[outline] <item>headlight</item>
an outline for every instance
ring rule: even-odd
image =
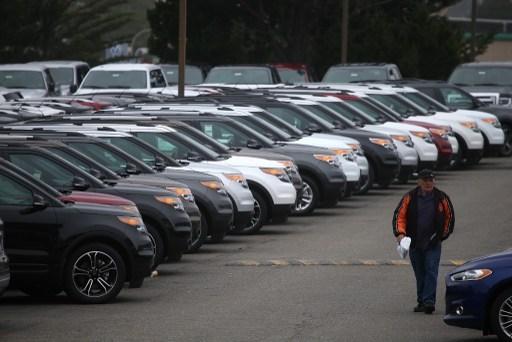
[[[160,202],[168,205],[172,207],[176,210],[180,211],[184,211],[183,203],[182,202],[179,198],[175,197],[167,196],[155,196],[155,199]]]
[[[407,146],[410,147],[414,147],[414,144],[411,139],[408,135],[390,135],[392,139],[399,141],[403,143]]]
[[[364,156],[364,152],[360,144],[358,143],[349,143],[346,145],[349,145],[352,149],[355,154],[362,156]]]
[[[471,281],[484,279],[492,274],[492,270],[488,269],[476,269],[472,270],[469,270],[453,274],[450,277],[451,280],[456,282],[467,281]]]
[[[472,130],[476,132],[479,132],[479,130],[475,121],[464,121],[459,123],[461,124],[461,125]]]
[[[217,192],[217,193],[225,195],[226,193],[224,186],[221,182],[217,181],[201,181],[200,183],[204,186],[212,190]]]
[[[495,118],[483,118],[482,121],[495,127],[496,128],[501,128],[501,123]]]
[[[354,161],[355,159],[354,153],[353,152],[351,148],[350,149],[336,148],[330,148],[330,150],[334,152],[336,155],[341,156],[347,160],[350,161]]]
[[[321,161],[325,162],[332,166],[336,167],[340,167],[339,162],[336,155],[315,154],[314,154],[314,158]]]
[[[410,133],[413,135],[422,139],[426,142],[431,143],[433,142],[432,137],[432,136],[429,132],[417,131],[411,131]]]
[[[248,188],[248,184],[246,178],[240,173],[224,173],[224,176],[230,180],[238,183],[244,187],[244,188]]]
[[[260,168],[261,171],[268,174],[275,176],[280,180],[284,182],[291,182],[291,181],[285,170],[281,168]]]
[[[120,208],[127,211],[132,212],[134,214],[138,216],[140,216],[140,213],[136,205],[120,205],[119,208]]]
[[[392,141],[390,139],[374,138],[369,138],[370,142],[371,142],[374,144],[379,145],[385,148],[393,151],[397,149],[396,148]]]
[[[131,226],[137,229],[138,231],[143,232],[147,232],[146,229],[145,225],[140,217],[136,216],[117,216],[118,220],[123,223],[127,225]]]
[[[182,199],[189,202],[194,202],[194,197],[190,189],[185,187],[166,187],[166,191],[167,190],[175,194]]]

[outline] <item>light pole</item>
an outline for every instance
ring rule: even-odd
[[[184,97],[185,93],[185,72],[186,50],[186,32],[187,0],[180,0],[179,5],[179,64],[178,87],[178,97]]]

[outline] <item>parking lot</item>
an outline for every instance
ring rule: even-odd
[[[134,341],[138,340],[175,341],[468,341],[495,340],[481,337],[481,332],[448,327],[443,323],[444,305],[444,279],[439,279],[437,310],[432,316],[411,312],[415,302],[415,285],[411,267],[399,263],[391,230],[392,213],[402,194],[414,185],[412,181],[407,185],[394,185],[386,190],[375,190],[365,196],[356,196],[340,202],[336,208],[319,210],[312,216],[305,218],[291,217],[286,225],[265,226],[260,234],[255,236],[231,236],[222,244],[211,244],[203,247],[198,254],[185,255],[181,263],[160,265],[158,277],[147,278],[142,290],[124,290],[114,303],[103,305],[75,305],[64,295],[49,299],[35,299],[16,292],[7,292],[1,300],[0,341]],[[441,277],[458,263],[464,260],[510,247],[510,199],[512,159],[486,158],[479,165],[467,170],[438,173],[438,187],[450,194],[455,207],[456,221],[454,234],[443,246]]]

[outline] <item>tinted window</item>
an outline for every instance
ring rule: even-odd
[[[308,82],[307,75],[305,71],[306,70],[297,70],[285,68],[277,68],[281,81],[285,83],[301,83]]]
[[[390,95],[374,94],[370,94],[369,96],[373,98],[388,107],[394,111],[403,115],[409,114],[409,112],[414,109],[405,102],[401,101],[398,99]]]
[[[238,84],[271,84],[273,83],[270,69],[264,68],[249,68],[215,68],[211,70],[206,79],[204,83],[215,83]]]
[[[9,160],[14,164],[24,170],[35,178],[59,190],[68,190],[72,189],[72,186],[74,175],[56,162],[46,157],[29,153],[9,153]]]
[[[440,91],[444,99],[444,101],[447,106],[464,109],[472,109],[475,105],[472,98],[467,94],[461,91],[456,88],[439,88]]]
[[[68,145],[111,170],[117,173],[122,173],[126,171],[127,161],[123,159],[106,149],[97,144],[91,143],[74,142],[70,142]]]
[[[246,146],[250,138],[246,135],[233,129],[227,125],[221,122],[201,122],[200,125],[202,131],[207,135],[211,137],[220,143],[232,147],[239,147]]]
[[[322,82],[329,83],[345,83],[365,81],[382,80],[388,80],[386,69],[382,68],[374,68],[370,67],[360,68],[353,68],[333,67],[328,70],[323,79]]]
[[[126,138],[122,137],[107,137],[102,139],[124,151],[131,155],[133,157],[142,161],[146,164],[150,166],[155,166],[155,155],[149,151],[141,147],[135,143]]]
[[[150,73],[150,84],[151,88],[157,88],[166,87],[167,85],[165,78],[161,70],[151,70]]]
[[[89,71],[89,67],[84,65],[83,66],[79,66],[77,70],[77,85],[80,85],[83,80],[88,72]]]
[[[74,68],[66,68],[62,67],[58,68],[51,67],[53,68],[49,68],[50,73],[56,85],[70,85],[74,84],[73,69]]]
[[[512,66],[507,67],[493,66],[481,66],[479,67],[467,67],[457,68],[450,77],[449,82],[454,84],[467,85],[512,85]]]
[[[189,85],[193,85],[202,83],[204,79],[202,72],[198,67],[192,66],[186,66],[185,71],[185,84]],[[165,74],[168,84],[177,84],[179,75],[178,66],[162,66],[161,67]]]
[[[94,70],[89,72],[81,88],[106,89],[110,88],[114,89],[118,88],[125,89],[144,89],[148,88],[147,86],[146,71],[132,70],[134,71],[112,71]]]
[[[157,149],[161,152],[170,157],[174,159],[186,159],[190,149],[184,145],[168,137],[150,132],[137,132],[139,133],[134,133],[136,136]]]
[[[23,206],[32,205],[33,201],[33,195],[31,190],[20,184],[16,182],[12,179],[4,175],[0,174],[0,205],[18,205]]]
[[[44,83],[43,73],[39,71],[28,71],[6,70],[0,70],[0,87],[10,88],[31,89],[46,89],[45,82]]]
[[[44,148],[50,151],[50,152],[55,154],[74,165],[86,172],[89,173],[90,171],[90,167],[81,161],[70,154],[58,148],[50,147],[49,147]]]

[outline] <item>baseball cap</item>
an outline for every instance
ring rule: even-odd
[[[435,175],[433,171],[429,169],[424,169],[420,171],[419,170],[418,177],[420,179],[431,179],[435,178]]]

